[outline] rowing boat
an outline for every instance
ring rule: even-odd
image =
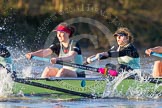
[[[21,93],[29,95],[33,95],[52,94],[60,94],[64,95],[69,94],[74,96],[81,97],[95,98],[102,97],[103,93],[108,90],[113,92],[116,90],[123,94],[127,93],[127,91],[131,89],[129,88],[134,86],[133,90],[134,88],[147,89],[147,93],[157,93],[161,95],[162,97],[162,88],[161,83],[162,85],[162,79],[147,78],[141,79],[127,78],[127,77],[123,79],[119,77],[119,76],[123,75],[122,74],[118,76],[113,75],[117,78],[111,81],[109,78],[110,78],[110,74],[108,69],[104,68],[98,68],[87,66],[71,63],[69,63],[61,61],[57,61],[56,63],[73,67],[92,71],[97,72],[103,75],[105,77],[91,78],[59,78],[55,77],[51,78],[14,78],[15,85],[14,86],[13,93],[16,94],[21,92]],[[36,57],[32,57],[35,59],[49,62],[49,59],[45,58]],[[1,67],[5,68],[4,66]],[[114,86],[111,85],[116,85]]]
[[[105,95],[105,91],[107,91],[107,89],[111,92],[116,92],[115,89],[119,91],[121,93],[126,94],[130,87],[134,86],[134,88],[147,89],[148,91],[146,92],[154,92],[155,94],[155,91],[161,94],[162,94],[162,86],[159,85],[162,84],[162,79],[146,78],[142,80],[131,78],[133,77],[128,78],[124,76],[121,75],[124,73],[122,73],[116,77],[115,76],[112,80],[110,76],[105,76],[94,78],[63,78],[59,77],[43,78],[25,78],[13,77],[14,85],[13,89],[13,93],[17,95],[17,94],[28,95],[51,95],[51,94],[60,98],[61,95],[61,98],[78,98],[82,97],[93,98],[98,98],[103,96],[103,92]],[[158,88],[156,87],[159,86]],[[154,89],[157,88],[156,90]]]

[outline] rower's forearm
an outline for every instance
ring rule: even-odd
[[[151,52],[162,53],[162,46],[158,46],[150,49],[153,51]]]
[[[138,51],[125,50],[121,51],[114,51],[108,52],[109,56],[109,57],[113,57],[113,58],[126,56],[135,57],[139,57],[138,53],[136,52]]]

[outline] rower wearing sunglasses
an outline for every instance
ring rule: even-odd
[[[114,36],[117,42],[118,46],[113,48],[113,49],[106,51],[107,52],[98,53],[95,55],[87,58],[87,62],[90,63],[95,60],[94,59],[94,58],[99,60],[100,59],[105,59],[109,57],[117,58],[118,62],[118,65],[114,65],[109,63],[105,65],[107,66],[115,69],[119,71],[117,72],[127,71],[137,69],[141,68],[140,67],[140,60],[139,55],[137,51],[137,50],[133,44],[133,35],[131,33],[128,28],[119,28],[114,34]]]

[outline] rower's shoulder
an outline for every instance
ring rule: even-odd
[[[138,50],[137,49],[133,44],[129,44],[127,48],[134,50]]]
[[[80,46],[79,42],[75,40],[71,40],[73,46],[75,46],[80,47]]]

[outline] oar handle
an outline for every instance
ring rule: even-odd
[[[92,71],[99,72],[98,69],[99,68],[91,67],[92,66],[87,66],[79,64],[66,62],[59,60],[57,60],[56,63],[57,64],[68,66],[81,69],[86,70]]]
[[[48,58],[44,58],[36,56],[32,56],[31,59],[33,59],[41,61],[50,62],[50,59]]]
[[[151,52],[151,55],[162,58],[162,54],[157,53],[155,52]]]

